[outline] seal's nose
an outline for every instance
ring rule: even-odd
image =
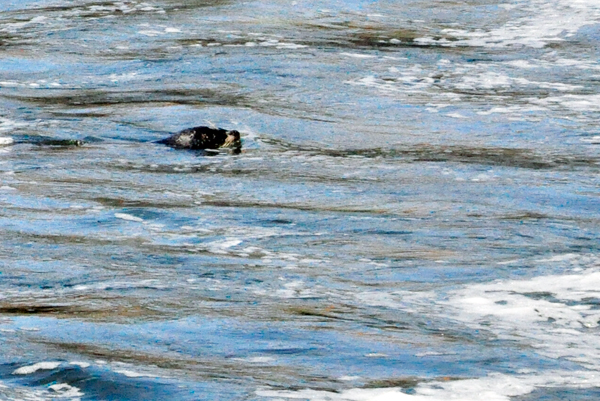
[[[228,131],[228,135],[231,136],[233,136],[236,141],[240,140],[240,133],[236,130],[230,130],[232,131]]]

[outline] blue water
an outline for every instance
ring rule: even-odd
[[[478,400],[482,397],[498,400],[594,399],[597,393],[600,349],[596,345],[600,225],[599,168],[600,159],[598,34],[600,7],[590,1],[532,0],[508,2],[354,1],[262,2],[162,0],[113,2],[77,1],[0,2],[0,400],[165,400],[274,400],[278,399],[341,400]],[[170,149],[154,142],[176,131],[199,124],[240,130],[244,149],[238,156],[224,149],[217,154]]]

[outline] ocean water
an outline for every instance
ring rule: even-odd
[[[62,0],[0,1],[0,400],[111,400],[510,401],[591,400],[600,396],[600,3],[591,0],[333,1],[148,0],[144,1]],[[241,131],[243,153],[175,151],[154,142],[179,130],[201,124]]]

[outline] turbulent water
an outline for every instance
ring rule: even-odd
[[[70,0],[0,1],[0,400],[184,400],[479,401],[588,400],[600,398],[600,4],[593,0],[350,1],[320,0],[293,1],[179,0],[115,1]],[[243,153],[180,151],[155,143],[170,133],[200,124],[241,131]]]

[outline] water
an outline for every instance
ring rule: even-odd
[[[599,162],[600,72],[600,6],[593,1],[531,0],[501,2],[363,1],[228,1],[212,0],[86,1],[0,1],[0,262],[0,400],[416,400],[591,400],[600,396],[599,330],[600,234]],[[243,132],[243,153],[210,155],[170,149],[153,142],[181,129],[198,125],[213,125]]]

